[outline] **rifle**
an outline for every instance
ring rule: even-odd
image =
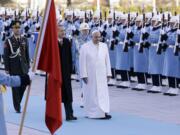
[[[180,51],[180,33],[177,33],[176,38],[176,43],[174,49],[174,55],[177,56],[178,56],[178,52]],[[178,29],[180,32],[180,14],[179,17],[179,22]]]
[[[75,20],[75,16],[74,11],[73,9],[73,15],[72,19],[73,17],[72,21],[74,24]]]
[[[126,31],[125,42],[124,40],[123,50],[124,52],[128,52],[128,44],[129,36],[127,35],[129,35],[128,31]],[[127,29],[129,28],[130,24],[130,13],[129,11],[128,16]]]
[[[87,14],[85,10],[85,23],[87,19]]]
[[[106,10],[104,13],[105,17],[105,22],[107,19],[107,15]]]
[[[37,11],[37,24],[39,21],[39,11]]]
[[[100,10],[100,20],[102,20],[102,12]]]
[[[159,41],[156,52],[158,52],[156,53],[160,55],[162,53],[163,41],[164,41],[163,36],[164,34],[161,33],[159,39]],[[161,31],[163,31],[164,27],[164,21],[165,17],[163,12],[162,19]]]
[[[141,53],[143,53],[144,43],[144,39],[143,38],[145,33],[141,33],[143,32],[141,31],[140,43],[139,44],[138,51]],[[144,29],[145,25],[145,13],[143,13],[143,18],[142,29]]]
[[[116,15],[114,10],[113,17],[113,26],[117,25],[116,24]]]
[[[90,10],[90,20],[89,21],[93,20],[92,19],[92,12]]]
[[[27,9],[26,10],[26,22],[28,20],[28,16]]]

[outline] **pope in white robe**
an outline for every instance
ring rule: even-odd
[[[100,32],[96,30],[96,31],[92,32],[92,40],[86,43],[82,47],[80,51],[80,77],[84,80],[85,84],[83,87],[84,87],[84,106],[86,117],[91,118],[102,118],[109,119],[112,117],[111,116],[107,114],[110,112],[109,93],[108,89],[108,85],[107,83],[111,76],[111,69],[109,55],[108,49],[107,45],[101,42],[100,41],[101,37]]]

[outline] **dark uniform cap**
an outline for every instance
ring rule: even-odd
[[[11,28],[16,27],[20,27],[21,26],[21,22],[18,20],[13,20],[11,23]]]

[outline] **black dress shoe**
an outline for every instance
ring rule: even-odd
[[[16,112],[17,113],[21,113],[20,109],[21,111],[21,106],[19,104],[19,106],[15,108]]]
[[[106,113],[105,112],[105,117],[99,119],[106,120],[113,118],[112,117],[112,116]]]
[[[16,113],[21,113],[21,111],[20,110],[16,110]]]
[[[73,116],[68,116],[67,118],[66,116],[66,121],[77,120],[77,117]]]

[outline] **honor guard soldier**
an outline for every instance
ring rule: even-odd
[[[10,74],[11,75],[23,75],[27,73],[28,73],[29,67],[29,55],[28,46],[28,42],[26,38],[21,36],[20,33],[20,28],[21,22],[19,21],[12,21],[12,24],[11,24],[13,32],[13,35],[5,41],[4,50],[4,57],[5,69],[6,73]],[[20,113],[21,109],[21,105],[20,104],[23,97],[24,91],[25,93],[26,86],[21,86],[19,87],[12,87],[13,101],[14,107],[17,113]]]
[[[148,91],[148,92],[157,93],[161,92],[162,88],[162,80],[161,76],[164,62],[164,52],[161,51],[162,49],[162,48],[158,46],[165,41],[163,41],[162,40],[164,39],[160,37],[163,36],[164,32],[163,25],[161,23],[161,16],[159,15],[154,15],[152,19],[152,27],[150,29],[148,40],[149,43],[151,44],[149,48],[149,62],[148,73],[151,74],[152,80],[152,85],[153,85]],[[160,50],[159,52],[158,48],[160,48]]]
[[[91,22],[89,22],[90,30],[91,30],[90,33],[91,33],[95,30],[100,30],[100,28],[102,25],[102,20],[100,20],[100,11],[97,10],[97,12],[96,10],[93,16],[93,18]]]
[[[115,77],[115,66],[116,58],[115,60],[116,56],[115,51],[116,46],[118,43],[116,39],[116,37],[118,37],[116,30],[116,27],[113,21],[116,21],[113,19],[113,15],[114,14],[110,13],[107,18],[107,21],[102,25],[101,30],[102,42],[106,43],[108,46],[110,58],[111,66],[112,73],[112,77],[108,83],[109,86],[114,85],[116,84]]]
[[[139,90],[145,90],[147,85],[146,78],[146,74],[148,71],[148,47],[146,47],[145,40],[146,39],[148,34],[146,33],[145,20],[145,14],[141,15],[139,15],[136,19],[136,23],[135,21],[136,26],[133,30],[134,36],[132,40],[134,43],[135,44],[134,49],[134,57],[133,55],[134,61],[134,72],[136,73],[137,77],[138,83],[135,87],[134,89]]]
[[[174,96],[179,94],[178,83],[179,74],[180,70],[179,65],[180,65],[179,52],[179,48],[176,50],[177,45],[179,47],[180,37],[180,31],[178,27],[179,17],[177,16],[172,16],[169,23],[170,27],[170,29],[167,33],[168,38],[166,42],[167,46],[165,53],[164,60],[164,62],[163,75],[167,77],[168,79],[168,83],[169,89],[163,94],[168,95]]]
[[[73,30],[77,30],[76,29],[73,23],[73,12],[72,11],[68,11],[64,14],[66,14],[66,19],[63,23],[63,25],[66,31],[65,30],[66,34],[66,36],[70,41],[72,39],[73,31]]]
[[[120,87],[126,88],[130,87],[129,70],[130,72],[130,65],[129,50],[128,52],[129,46],[129,39],[130,39],[133,37],[133,33],[131,32],[130,25],[130,14],[125,14],[121,17],[122,21],[122,27],[119,32],[119,42],[117,46],[116,47],[116,51],[117,51],[116,55],[119,55],[116,58],[116,72],[121,75],[121,81],[123,81],[119,84],[117,84],[119,88]]]

